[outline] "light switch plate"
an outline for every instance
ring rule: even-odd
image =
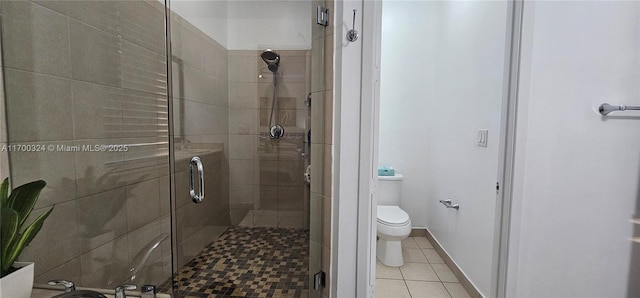
[[[479,132],[478,133],[477,146],[482,147],[487,147],[488,143],[488,129],[481,129],[477,131]]]

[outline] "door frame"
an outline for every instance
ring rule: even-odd
[[[497,196],[496,213],[496,220],[494,230],[494,245],[491,296],[500,298],[507,297],[509,246],[511,234],[512,210],[515,164],[518,99],[518,93],[520,74],[522,34],[523,30],[524,0],[509,0],[508,6],[507,41],[507,54],[505,68],[504,96],[502,106],[500,152],[498,179],[500,186]]]
[[[362,70],[360,120],[360,164],[358,220],[358,246],[361,247],[358,257],[357,293],[367,297],[373,297],[375,293],[375,285],[377,217],[377,170],[378,166],[380,86],[381,43],[382,31],[382,1],[365,1],[363,5],[363,16],[373,16],[363,18]]]
[[[355,0],[351,1],[336,1],[336,18],[343,20],[336,22],[335,38],[336,102],[336,144],[334,166],[335,172],[334,189],[338,190],[335,211],[333,234],[337,240],[332,252],[338,256],[332,259],[332,275],[335,281],[331,293],[336,296],[347,294],[352,297],[373,297],[375,282],[376,201],[377,174],[378,154],[380,56],[382,1]],[[515,152],[520,54],[524,0],[508,0],[508,9],[506,42],[504,95],[501,117],[501,127],[499,169],[497,180],[500,184],[500,189],[497,193],[496,216],[493,259],[491,297],[506,297],[511,216]],[[351,25],[354,7],[363,13],[355,21],[361,21],[360,44],[356,41],[349,50],[344,34]],[[358,133],[358,158],[344,158],[349,156],[354,157],[344,145],[353,143],[352,133]],[[358,188],[345,191],[341,187],[353,182],[353,172],[356,168]],[[354,61],[360,61],[360,71],[356,73],[342,68],[352,66]],[[343,99],[348,98],[359,98],[358,104],[348,104]],[[357,223],[357,231],[347,231],[342,228]],[[347,196],[358,198],[348,205],[342,203]],[[356,262],[339,262],[345,258],[356,257]],[[344,120],[345,115],[356,118],[358,122]],[[356,241],[347,238],[355,232]],[[342,168],[349,168],[349,172],[342,172]]]

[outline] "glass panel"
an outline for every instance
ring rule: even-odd
[[[171,64],[166,66],[164,8],[160,1],[2,1],[3,82],[5,87],[2,108],[6,108],[6,121],[2,121],[0,143],[7,148],[0,163],[0,171],[16,185],[39,179],[48,181],[32,217],[55,207],[39,235],[18,260],[36,261],[36,284],[40,286],[51,279],[68,279],[80,286],[102,288],[109,292],[122,283],[159,285],[161,291],[183,295],[195,289],[184,287],[202,280],[184,277],[185,269],[200,261],[212,263],[215,270],[205,290],[251,296],[251,285],[268,276],[268,295],[307,296],[309,287],[310,187],[304,176],[311,154],[310,137],[311,49],[310,2],[194,2],[177,4],[170,18]],[[204,169],[204,200],[195,205],[189,192],[190,160],[198,155]],[[233,271],[224,266],[249,268],[239,285],[218,274]],[[270,139],[267,129],[279,123],[286,132],[281,139]],[[326,195],[325,175],[320,171],[312,185]],[[313,217],[320,229],[322,211],[327,205],[322,203]],[[43,145],[43,152],[35,152],[20,145]],[[260,26],[262,13],[272,16],[266,23],[275,27]],[[212,12],[207,18],[194,17],[194,10]],[[316,137],[324,136],[325,125],[318,121]],[[325,54],[321,46],[321,58],[313,64],[324,68]],[[318,165],[326,164],[325,154],[317,153]],[[261,56],[268,47],[278,58]],[[322,95],[313,108],[325,109]],[[173,283],[170,278],[173,271],[181,283]],[[244,41],[238,32],[250,33]],[[196,189],[198,193],[198,176],[194,170]],[[293,25],[298,34],[289,34]]]
[[[176,203],[175,244],[177,256],[174,260],[175,272],[175,293],[182,296],[196,296],[205,294],[243,296],[308,296],[309,232],[309,185],[305,184],[305,169],[309,163],[310,151],[308,132],[311,120],[307,96],[310,92],[311,46],[310,1],[173,1],[171,5],[171,24],[173,108],[173,145],[175,155],[174,182]],[[188,162],[195,156],[200,157],[204,166],[205,197],[202,203],[194,204],[190,195]],[[277,124],[285,128],[282,138],[270,138],[270,128]]]
[[[13,187],[42,178],[47,183],[30,218],[54,208],[40,233],[24,251],[18,260],[35,262],[35,281],[38,286],[52,279],[65,279],[73,281],[79,286],[107,289],[111,294],[115,287],[125,283],[158,285],[171,276],[170,217],[169,198],[167,86],[163,3],[155,1],[16,1],[1,2],[4,85],[6,109],[6,132],[0,141],[11,151],[2,165],[3,176],[9,176]]]
[[[208,36],[173,11],[170,16],[172,56],[172,84],[173,130],[171,135],[173,152],[172,156],[174,166],[172,170],[175,203],[174,207],[175,221],[174,248],[175,246],[174,268],[178,268],[178,272],[193,261],[231,225],[229,210],[229,161],[228,157],[229,139],[228,106],[226,90],[227,80],[227,50],[214,39]],[[194,203],[190,193],[190,179],[194,179],[194,187],[199,194],[199,175],[196,169],[190,170],[190,161],[197,156],[203,165],[204,198],[201,203]],[[184,292],[182,288],[177,288],[176,295],[188,297],[189,292]],[[203,279],[188,276],[189,280],[197,282]]]

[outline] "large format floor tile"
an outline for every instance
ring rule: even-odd
[[[436,282],[414,281],[406,281],[406,283],[412,298],[426,298],[447,297],[451,297],[447,290],[441,282]]]
[[[403,275],[401,273],[400,268],[396,267],[391,267],[383,265],[380,261],[376,261],[376,278],[393,279],[397,279],[401,280],[403,279]]]
[[[422,252],[420,248],[402,248],[403,256],[405,264],[406,263],[428,263],[428,262],[425,256]]]
[[[436,273],[442,282],[458,282],[457,278],[455,276],[451,271],[446,264],[431,264]]]
[[[397,268],[385,266],[378,261],[376,265],[376,278],[375,297],[394,297],[433,298],[437,297],[468,298],[470,296],[451,271],[426,237],[409,237],[402,241],[402,247],[405,264],[401,267]]]
[[[404,280],[379,279],[376,279],[375,294],[375,298],[401,298],[405,297],[410,298],[411,296],[407,287]]]
[[[400,269],[402,275],[405,280],[432,281],[440,281],[434,270],[432,268],[430,264],[426,263],[405,263]]]
[[[444,285],[450,294],[453,298],[470,298],[470,296],[466,291],[463,286],[459,283],[451,283],[445,282]]]

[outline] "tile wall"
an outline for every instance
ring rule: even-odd
[[[15,1],[1,1],[3,50],[8,135],[1,140],[10,144],[43,144],[49,147],[43,152],[10,151],[11,177],[14,186],[38,179],[48,181],[32,216],[37,216],[51,207],[56,206],[40,233],[22,255],[20,260],[35,261],[36,284],[52,279],[70,279],[83,286],[113,288],[129,279],[135,273],[135,284],[158,283],[170,277],[169,210],[169,195],[166,80],[163,5],[156,1]],[[73,146],[126,144],[127,152],[100,151],[90,152]],[[155,242],[162,243],[158,248],[152,249]],[[142,258],[151,249],[149,259]]]
[[[311,89],[312,106],[311,125],[312,129],[311,144],[311,154],[312,174],[310,212],[311,216],[310,229],[311,236],[310,251],[310,271],[311,275],[321,270],[327,274],[326,286],[321,292],[311,291],[313,297],[328,296],[332,280],[330,273],[331,239],[332,189],[333,114],[333,75],[334,29],[332,21],[327,27],[318,26],[313,18],[312,31],[311,76],[312,80]],[[331,16],[334,11],[334,1],[314,1],[312,6],[313,10],[312,15],[316,15],[315,9],[319,5],[329,8]]]
[[[230,199],[232,222],[236,225],[257,227],[308,228],[309,186],[305,185],[303,174],[308,164],[309,148],[307,138],[307,130],[309,126],[310,109],[305,102],[310,89],[310,50],[284,50],[272,49],[280,55],[280,65],[277,71],[277,97],[273,123],[279,123],[285,127],[285,136],[280,139],[271,139],[268,133],[273,94],[273,73],[267,68],[267,64],[260,58],[261,51],[229,51],[229,99],[230,157]]]
[[[54,211],[41,232],[20,259],[36,262],[36,283],[56,278],[71,279],[84,286],[110,288],[127,281],[130,267],[143,268],[134,282],[158,284],[171,276],[170,222],[168,152],[168,120],[166,90],[163,7],[158,1],[1,1],[2,10],[7,119],[6,134],[0,134],[0,144],[37,144],[54,145],[56,150],[41,152],[13,152],[0,164],[0,171],[6,174],[10,160],[14,186],[41,178],[49,182],[35,210],[34,217],[55,205]],[[229,51],[177,15],[172,14],[173,93],[175,162],[174,172],[177,218],[178,265],[184,264],[231,224],[304,228],[309,226],[308,210],[317,215],[311,219],[312,249],[323,256],[322,263],[314,266],[329,273],[331,188],[332,72],[333,28],[314,28],[314,51],[278,51],[282,58],[279,74],[277,118],[287,129],[286,138],[274,142],[266,135],[272,92],[272,76],[259,56],[261,51]],[[199,154],[205,166],[208,205],[193,205],[188,196],[188,159]],[[126,152],[87,152],[58,149],[101,144],[124,144],[130,149]],[[303,174],[311,156],[315,165],[311,187],[304,185]],[[156,241],[162,243],[140,267],[140,258]],[[313,113],[311,121],[305,99],[311,91]],[[314,127],[310,147],[307,141],[307,128]]]

